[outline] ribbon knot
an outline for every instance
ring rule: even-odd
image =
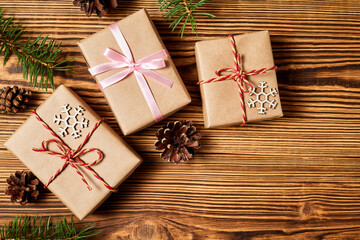
[[[40,121],[45,128],[50,132],[54,139],[51,139],[43,141],[40,148],[33,148],[33,151],[45,153],[54,156],[56,156],[64,160],[63,164],[44,186],[46,188],[57,176],[61,174],[64,169],[69,165],[75,169],[76,173],[80,176],[82,180],[86,185],[89,191],[92,189],[80,171],[80,167],[83,167],[87,170],[92,173],[94,177],[101,181],[108,190],[116,192],[117,190],[106,183],[91,167],[101,162],[104,156],[100,150],[96,148],[83,148],[90,138],[93,133],[104,120],[100,119],[94,126],[92,130],[87,134],[83,142],[78,146],[76,150],[71,149],[41,118],[34,109],[33,113],[38,121]],[[87,163],[80,158],[88,153],[92,153],[92,152],[97,154],[97,158],[91,163]],[[50,149],[50,144],[55,144],[55,145],[59,151],[54,150]]]
[[[70,161],[70,159],[73,159],[74,152],[72,151],[67,151],[64,156],[63,156],[60,158],[67,160],[65,161]]]
[[[49,139],[51,140],[44,141],[42,145],[42,149],[50,152],[55,155],[55,154],[59,154],[62,160],[63,159],[67,161],[69,161],[73,160],[74,163],[76,161],[72,159],[74,159],[77,157],[75,151],[70,149],[65,148],[65,146],[63,146],[62,147],[61,142],[57,141],[59,140],[53,139]],[[57,146],[63,153],[58,153],[54,151],[49,150],[49,146],[51,142],[55,142]]]
[[[242,112],[242,122],[241,127],[246,123],[246,113],[244,105],[243,94],[248,93],[252,90],[253,86],[247,79],[246,76],[249,76],[263,74],[271,70],[275,70],[277,66],[273,66],[268,68],[262,68],[257,70],[253,70],[248,72],[244,71],[241,66],[241,57],[236,48],[235,41],[233,35],[229,35],[230,43],[231,41],[232,50],[234,61],[235,68],[225,68],[216,70],[215,73],[217,77],[206,80],[199,81],[197,84],[200,85],[207,83],[213,82],[217,82],[227,80],[234,80],[238,87],[239,91],[241,108]],[[249,89],[246,89],[246,85],[247,87]]]
[[[126,41],[117,24],[115,23],[109,27],[113,35],[124,55],[110,48],[106,48],[103,55],[112,62],[105,63],[89,68],[89,72],[93,76],[119,68],[128,68],[111,76],[99,82],[100,89],[104,89],[113,85],[126,78],[129,74],[134,73],[144,97],[156,122],[162,120],[163,116],[144,76],[146,76],[156,81],[166,87],[171,88],[174,82],[170,79],[152,70],[164,68],[166,67],[165,58],[169,57],[167,50],[163,49],[141,59],[135,62],[130,49]]]

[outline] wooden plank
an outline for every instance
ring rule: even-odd
[[[278,0],[263,1],[257,0],[230,1],[226,0],[214,0],[206,5],[206,10],[218,16],[215,20],[199,19],[199,38],[187,31],[183,39],[169,29],[154,0],[120,0],[118,9],[102,18],[92,17],[88,18],[69,0],[46,1],[37,0],[19,1],[1,0],[0,6],[5,12],[5,16],[13,16],[33,35],[43,33],[61,41],[67,57],[74,57],[78,74],[57,74],[54,79],[57,85],[64,84],[71,87],[120,134],[120,130],[102,94],[89,74],[76,42],[98,31],[111,23],[145,7],[152,17],[190,92],[193,102],[182,110],[168,118],[168,120],[190,119],[196,123],[202,136],[202,148],[191,162],[185,165],[173,165],[162,161],[153,146],[155,140],[154,133],[162,124],[157,124],[124,139],[144,157],[144,162],[120,188],[118,193],[114,194],[94,213],[79,224],[97,223],[102,233],[99,239],[250,239],[359,239],[360,229],[360,163],[360,2],[356,0],[343,1],[333,0],[322,1]],[[203,127],[201,101],[197,81],[194,47],[196,41],[265,29],[270,30],[275,60],[278,67],[279,88],[285,116],[281,119],[238,127],[219,128],[210,130]],[[16,170],[25,168],[17,158],[2,145],[30,114],[32,108],[37,107],[52,93],[34,89],[33,99],[26,111],[15,116],[0,115],[0,189],[6,188],[5,179]],[[7,196],[0,194],[0,225],[19,214],[65,216],[71,213],[52,193],[45,193],[38,202],[24,207],[11,204]],[[0,86],[15,85],[30,87],[16,68],[16,59],[12,58],[6,67],[0,67]]]

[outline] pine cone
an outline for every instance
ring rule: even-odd
[[[31,91],[28,91],[23,88],[19,88],[16,86],[12,87],[6,87],[1,90],[0,88],[0,113],[10,114],[12,113],[16,113],[20,110],[24,109],[29,100],[29,98],[31,95]]]
[[[73,3],[76,6],[80,6],[82,11],[84,11],[88,17],[92,14],[96,12],[96,13],[98,17],[102,17],[104,15],[109,11],[116,8],[118,5],[117,0],[74,0]]]
[[[161,158],[170,162],[178,163],[182,161],[186,162],[191,159],[194,153],[194,149],[199,149],[200,147],[199,139],[201,138],[200,134],[196,132],[196,128],[191,121],[182,120],[182,121],[169,122],[164,126],[159,129],[156,134],[158,140],[155,144],[156,150],[164,150],[161,155]]]
[[[24,205],[28,202],[32,202],[30,201],[36,200],[39,194],[39,190],[42,185],[41,183],[32,172],[28,171],[16,171],[14,176],[13,174],[6,180],[9,185],[5,191],[5,194],[11,196],[11,202],[16,202],[22,204],[20,205]]]

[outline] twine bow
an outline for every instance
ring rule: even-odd
[[[117,190],[106,183],[104,179],[97,174],[91,167],[101,162],[104,156],[100,150],[96,148],[88,148],[83,149],[84,146],[88,141],[93,133],[104,120],[105,119],[100,119],[94,126],[92,130],[87,134],[83,142],[78,146],[76,150],[73,150],[63,141],[59,137],[41,118],[34,109],[33,113],[38,121],[40,121],[45,128],[50,132],[54,139],[51,139],[43,141],[40,148],[33,148],[33,151],[40,152],[59,157],[64,160],[63,164],[49,180],[44,186],[46,188],[57,176],[61,174],[64,169],[69,165],[75,169],[76,173],[80,176],[82,180],[86,185],[89,191],[93,190],[92,189],[78,168],[83,167],[87,170],[93,174],[93,176],[103,183],[105,187],[111,191],[115,192]],[[97,154],[97,159],[91,163],[87,163],[80,158],[88,153],[92,153],[92,152]],[[54,143],[59,150],[59,152],[50,149],[49,146]]]
[[[109,48],[106,49],[103,55],[112,61],[89,68],[89,72],[94,76],[114,69],[127,67],[127,69],[113,75],[99,82],[100,89],[104,89],[126,78],[129,74],[134,73],[144,97],[155,120],[157,122],[163,119],[163,117],[150,88],[144,76],[147,76],[168,88],[172,88],[174,81],[152,70],[164,68],[166,67],[165,58],[169,56],[167,50],[163,49],[141,59],[135,62],[131,50],[117,24],[115,23],[109,27],[113,35],[124,55],[120,54],[120,53]]]
[[[233,35],[228,35],[231,43],[233,56],[234,56],[234,62],[235,68],[225,68],[214,71],[217,77],[206,80],[199,81],[197,84],[200,85],[207,83],[214,82],[218,82],[226,80],[234,80],[238,87],[239,91],[241,108],[242,112],[242,122],[241,127],[246,123],[246,113],[244,105],[243,94],[250,92],[253,86],[246,78],[246,76],[249,76],[263,74],[268,71],[276,69],[276,65],[268,68],[262,68],[258,70],[253,70],[248,72],[244,71],[241,67],[241,57],[236,48],[235,41]],[[249,90],[246,90],[245,86],[247,86]]]

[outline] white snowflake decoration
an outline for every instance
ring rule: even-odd
[[[81,125],[81,128],[85,128],[88,127],[89,122],[90,121],[82,117],[81,121],[78,120],[78,116],[82,116],[83,115],[83,111],[86,111],[80,106],[74,108],[75,113],[72,116],[70,112],[72,108],[73,107],[69,107],[69,104],[64,104],[66,105],[62,106],[63,110],[60,112],[65,113],[66,116],[63,120],[61,114],[57,115],[54,116],[54,123],[60,125],[64,122],[64,127],[59,127],[59,131],[58,133],[63,137],[64,137],[69,134],[68,129],[72,130],[71,131],[71,135],[76,139],[80,137],[81,137],[81,130],[76,129],[77,125]]]
[[[271,101],[269,100],[270,96],[275,97],[278,92],[277,91],[275,88],[269,88],[270,92],[268,93],[265,92],[265,88],[267,88],[268,87],[266,82],[262,81],[261,80],[260,85],[257,86],[261,89],[259,93],[256,92],[256,88],[253,88],[251,92],[250,91],[250,96],[255,95],[256,95],[256,99],[254,101],[251,97],[247,103],[249,108],[253,108],[256,107],[256,103],[260,103],[260,107],[256,108],[258,109],[258,114],[266,114],[267,109],[268,110],[265,106],[265,102],[269,104],[269,108],[271,108],[275,109],[277,105],[277,104],[274,99]]]

